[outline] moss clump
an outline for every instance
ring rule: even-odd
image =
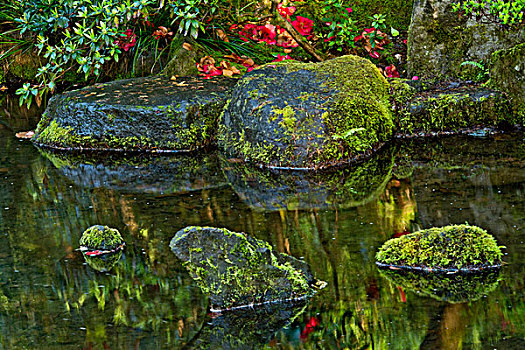
[[[94,225],[84,231],[80,239],[79,243],[81,247],[85,247],[91,250],[100,250],[115,251],[122,248],[125,243],[121,235],[117,229],[110,228],[107,226],[98,225]]]
[[[473,271],[495,266],[500,266],[502,262],[502,247],[498,246],[494,238],[481,228],[468,225],[451,225],[445,227],[426,229],[385,242],[376,255],[377,263],[393,266],[429,270],[450,270]]]

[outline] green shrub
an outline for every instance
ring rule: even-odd
[[[454,11],[459,11],[464,12],[467,16],[472,16],[479,20],[483,18],[496,22],[511,26],[522,25],[525,21],[525,0],[516,0],[512,1],[504,0],[463,0],[458,2],[453,6]]]

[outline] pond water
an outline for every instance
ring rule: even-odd
[[[0,348],[87,349],[257,348],[339,349],[525,349],[525,149],[523,133],[481,137],[463,136],[399,142],[383,149],[379,155],[357,167],[326,174],[273,173],[247,167],[212,154],[198,157],[92,156],[66,156],[40,150],[27,141],[16,139],[13,132],[34,128],[39,111],[32,114],[13,108],[0,112],[0,255]],[[189,225],[214,226],[247,233],[271,243],[274,248],[309,262],[315,276],[329,284],[307,303],[275,306],[213,316],[208,310],[208,302],[168,246],[176,231]],[[378,247],[393,235],[425,228],[466,222],[488,229],[505,248],[505,266],[497,273],[465,278],[444,275],[424,278],[420,276],[379,271],[373,260]],[[87,262],[77,249],[81,233],[93,224],[103,224],[119,229],[128,245],[114,267]]]

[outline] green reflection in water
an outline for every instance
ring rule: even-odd
[[[308,304],[303,313],[291,315],[286,328],[265,333],[266,348],[314,348],[435,349],[520,347],[525,336],[524,257],[525,225],[525,155],[522,136],[477,139],[460,137],[407,142],[392,150],[397,158],[386,157],[384,171],[370,178],[378,180],[355,201],[343,175],[340,179],[344,189],[338,195],[336,181],[331,182],[324,196],[306,196],[316,183],[304,185],[305,191],[294,203],[293,186],[265,173],[242,174],[228,186],[224,174],[238,170],[219,167],[211,179],[190,172],[187,177],[166,158],[160,168],[167,169],[160,183],[142,181],[118,172],[128,169],[102,161],[84,165],[95,180],[82,182],[84,172],[67,173],[44,157],[28,142],[15,139],[10,130],[0,125],[0,236],[3,240],[0,250],[0,343],[3,348],[103,348],[181,348],[207,332],[204,322],[214,322],[206,317],[207,301],[168,248],[170,238],[181,228],[192,225],[209,225],[252,234],[271,243],[274,248],[305,260],[318,278],[328,282],[328,286]],[[479,300],[452,304],[438,300],[382,278],[374,263],[376,249],[393,234],[466,221],[489,230],[507,250],[506,262],[494,290]],[[75,251],[81,233],[85,228],[99,223],[118,228],[128,244],[121,258],[111,270],[100,273],[86,265],[80,253]],[[265,176],[285,185],[281,203],[265,196],[266,187],[253,186]],[[250,337],[244,333],[230,340],[240,344]],[[181,180],[182,185],[169,186],[169,177]],[[214,334],[226,334],[229,328],[225,325]],[[244,332],[256,332],[257,322]],[[106,168],[114,173],[103,181]],[[174,157],[173,164],[183,164]],[[148,162],[142,169],[148,171]]]

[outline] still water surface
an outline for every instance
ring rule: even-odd
[[[196,157],[153,158],[134,156],[129,158],[65,156],[36,149],[30,142],[16,139],[13,132],[34,127],[35,120],[15,111],[8,115],[3,111],[0,121],[0,349],[169,349],[177,348],[392,349],[525,349],[525,150],[523,134],[482,137],[456,137],[419,141],[407,141],[385,148],[380,155],[356,168],[323,175],[277,174],[255,169],[211,155]],[[169,248],[169,242],[177,231],[189,225],[215,226],[246,232],[271,243],[274,248],[308,261],[316,277],[329,284],[307,304],[285,305],[218,316],[209,314],[207,301]],[[488,229],[505,248],[507,264],[499,273],[462,280],[450,275],[426,278],[378,271],[373,260],[378,247],[393,235],[428,227],[467,222]],[[109,271],[86,261],[76,249],[82,231],[96,223],[118,228],[128,243],[120,259]]]

